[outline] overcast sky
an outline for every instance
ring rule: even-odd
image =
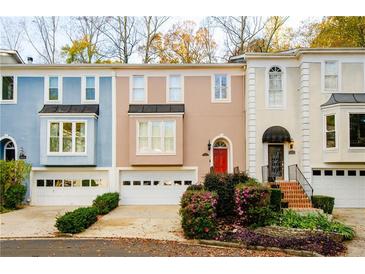
[[[162,27],[161,31],[166,32],[174,23],[181,22],[187,20],[191,20],[195,22],[199,27],[206,16],[174,16],[176,17],[171,17],[169,21]],[[28,56],[33,57],[35,63],[40,63],[39,57],[37,53],[32,46],[28,43],[26,37],[20,48],[19,52],[24,61],[26,61]],[[221,30],[217,29],[214,32],[214,37],[218,45],[217,56],[223,56],[224,52],[223,53],[224,34]],[[300,22],[304,20],[309,17],[294,17],[289,17],[288,21],[286,22],[286,26],[289,26],[296,30],[300,24]],[[60,48],[65,45],[70,43],[69,39],[62,29],[58,38],[58,47]],[[138,54],[134,54],[129,61],[132,63],[140,63],[142,58]],[[1,41],[0,47],[5,49],[4,42],[5,41]],[[311,17],[312,20],[318,20],[320,17]],[[14,17],[8,17],[16,20],[20,18]],[[68,17],[64,17],[61,19],[67,21]],[[32,17],[27,17],[28,21]],[[1,18],[5,17],[0,17]]]

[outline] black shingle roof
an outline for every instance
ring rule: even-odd
[[[184,104],[131,104],[130,106],[129,104],[129,109],[128,113],[184,113],[185,109],[185,108]]]
[[[99,106],[98,104],[72,105],[47,105],[47,104],[43,106],[42,110],[39,111],[39,113],[73,113],[78,114],[82,113],[87,114],[94,114],[99,115]]]
[[[365,103],[365,93],[333,93],[327,102],[321,105],[322,107],[336,104],[345,103]]]

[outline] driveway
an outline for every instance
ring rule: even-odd
[[[133,237],[164,240],[184,241],[180,224],[179,210],[179,206],[120,206],[101,218],[93,225],[85,231],[75,236],[78,237],[107,237]]]
[[[355,257],[365,257],[365,209],[335,209],[333,214],[335,218],[354,228],[357,234],[355,238],[351,241],[346,243],[348,250],[348,256]]]
[[[42,206],[36,207],[28,206],[22,209],[13,211],[6,213],[0,215],[0,219],[1,223],[0,228],[0,238],[27,237],[52,237],[57,230],[54,226],[56,217],[68,211],[75,209],[77,207],[71,206],[68,207],[64,206],[46,206],[48,207]]]

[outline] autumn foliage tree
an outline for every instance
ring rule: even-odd
[[[166,34],[159,33],[154,40],[153,49],[158,57],[160,63],[208,63],[213,59],[208,56],[211,56],[211,52],[216,49],[217,45],[207,28],[202,27],[196,30],[196,24],[192,21],[183,21],[185,22],[174,24],[172,27]]]
[[[88,36],[85,36],[81,39],[72,41],[71,45],[67,45],[62,48],[62,55],[66,57],[66,63],[70,64],[73,63],[90,63],[99,61],[94,59],[97,54],[97,50],[95,44],[93,44]]]

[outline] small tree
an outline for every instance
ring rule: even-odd
[[[2,206],[6,203],[5,198],[7,193],[11,187],[23,184],[24,180],[28,178],[31,170],[31,165],[22,160],[12,161],[8,161],[0,160],[0,206]]]

